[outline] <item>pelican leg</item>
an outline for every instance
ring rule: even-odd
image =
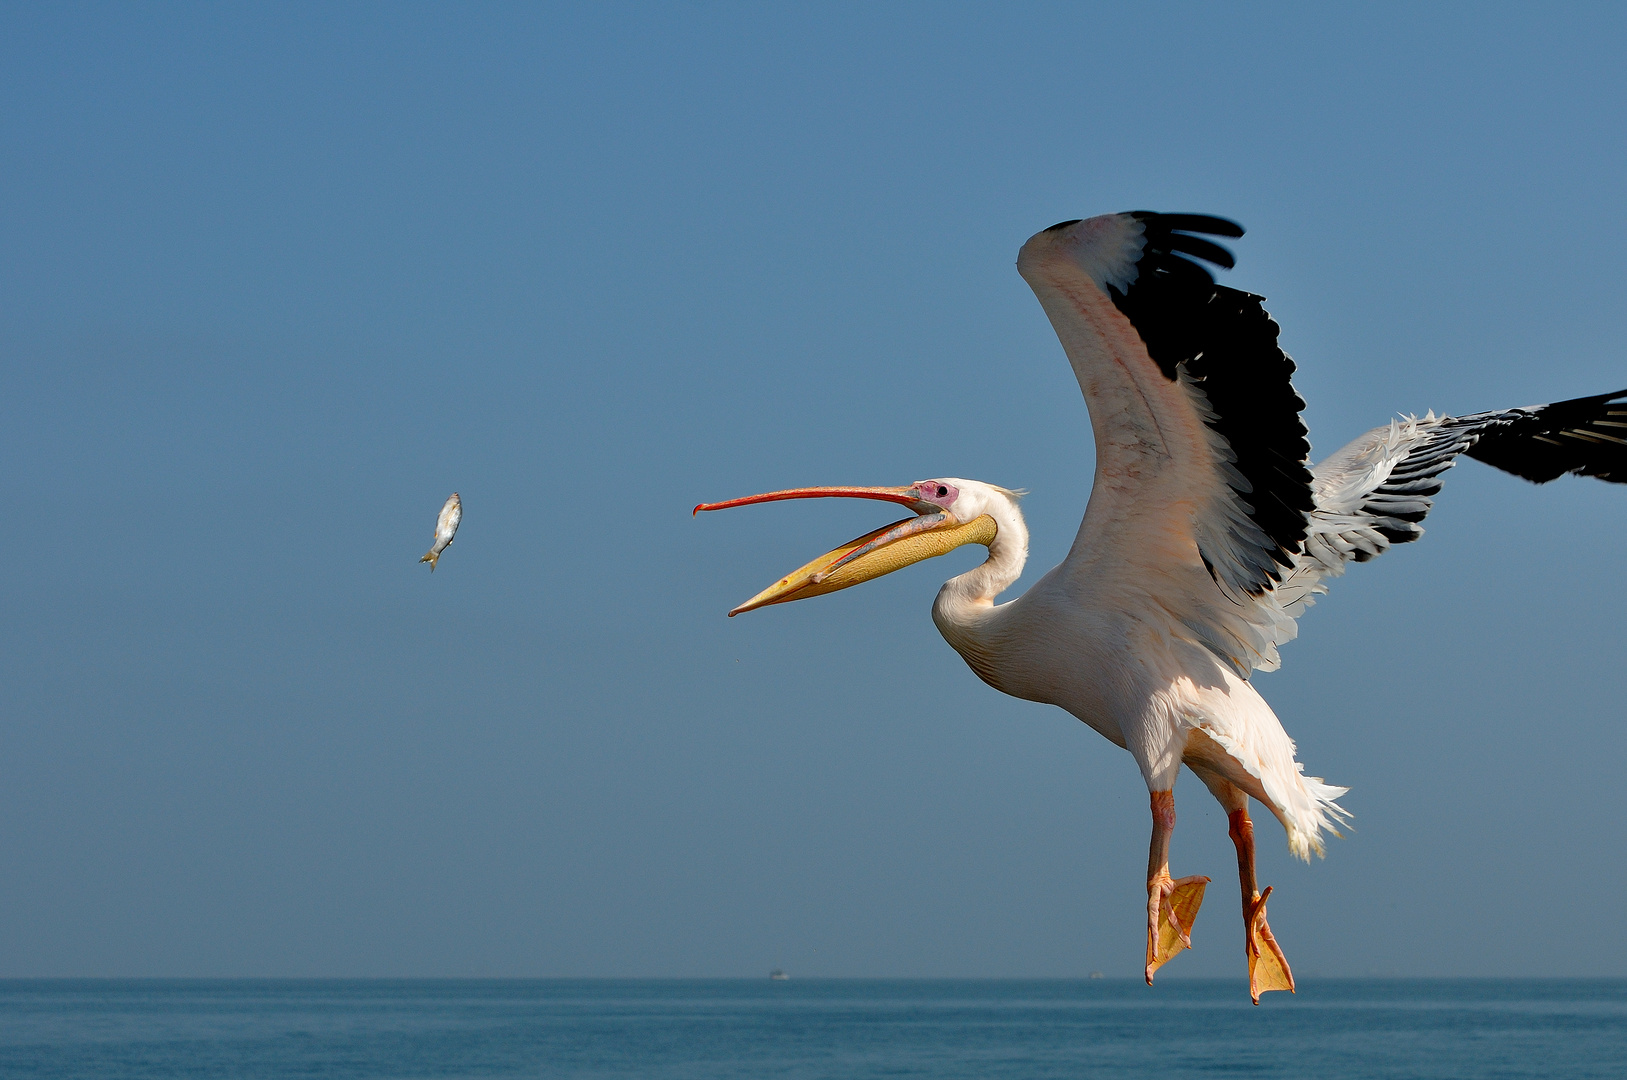
[[[1190,933],[1203,898],[1204,890],[1210,879],[1200,875],[1175,880],[1170,877],[1168,860],[1170,841],[1175,822],[1173,790],[1151,792],[1153,828],[1149,852],[1148,879],[1148,937],[1145,979],[1152,986],[1155,971],[1182,950],[1191,947]]]
[[[1247,797],[1242,797],[1243,805],[1228,809],[1229,832],[1237,851],[1251,998],[1257,1006],[1262,993],[1275,990],[1294,991],[1294,980],[1287,961],[1267,922],[1266,903],[1272,891],[1269,885],[1262,893],[1257,887],[1253,827],[1247,811]]]

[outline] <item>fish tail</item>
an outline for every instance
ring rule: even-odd
[[[432,573],[435,570],[438,559],[438,552],[432,550],[420,558],[420,563],[427,562],[430,564]]]

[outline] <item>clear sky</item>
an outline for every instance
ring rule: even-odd
[[[84,6],[12,4],[0,9],[0,479],[8,520],[0,546],[0,975],[763,975],[1135,975],[1143,959],[1147,792],[1130,757],[1060,710],[1004,698],[976,679],[930,624],[937,584],[975,562],[973,548],[838,595],[724,619],[724,611],[818,552],[891,519],[880,504],[790,503],[690,519],[693,503],[806,483],[892,484],[951,474],[1030,489],[1031,581],[1067,551],[1088,495],[1092,458],[1086,410],[1051,329],[1012,263],[1027,236],[1058,220],[1138,208],[1218,213],[1248,226],[1227,283],[1266,295],[1293,356],[1318,457],[1399,411],[1474,412],[1627,387],[1627,19],[1618,8],[1382,7],[1058,6]],[[1291,862],[1274,821],[1260,825],[1273,924],[1299,974],[1627,974],[1613,900],[1627,891],[1621,763],[1627,752],[1627,489],[1574,478],[1538,488],[1469,460],[1451,473],[1423,541],[1352,570],[1305,619],[1280,673],[1258,677],[1313,773],[1348,786],[1357,828],[1311,867]],[[1179,785],[1174,870],[1220,882],[1171,976],[1243,973],[1232,851],[1218,807],[1190,775]],[[434,575],[416,561],[451,490],[465,501],[463,530]]]

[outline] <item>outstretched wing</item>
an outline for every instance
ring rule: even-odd
[[[1312,469],[1316,507],[1310,516],[1303,553],[1272,597],[1290,619],[1297,618],[1350,562],[1366,562],[1397,544],[1416,540],[1423,535],[1422,523],[1443,483],[1443,474],[1463,454],[1540,484],[1568,473],[1627,484],[1627,391],[1542,405],[1456,417],[1409,417],[1365,433]]]
[[[1204,235],[1238,237],[1243,230],[1226,220],[1196,215],[1137,212],[1062,223],[1029,239],[1017,262],[1055,327],[1088,403],[1098,453],[1090,503],[1072,551],[1056,573],[1079,598],[1102,608],[1163,609],[1241,675],[1279,666],[1278,646],[1297,635],[1296,619],[1346,566],[1418,537],[1444,472],[1463,453],[1540,484],[1567,472],[1627,483],[1627,392],[1462,417],[1413,417],[1370,431],[1310,470],[1301,401],[1291,385],[1294,362],[1277,346],[1277,328],[1255,295],[1219,286],[1198,260],[1230,268],[1232,255]]]
[[[1293,627],[1277,605],[1263,601],[1297,565],[1313,503],[1302,401],[1292,387],[1293,362],[1277,345],[1278,330],[1258,296],[1217,285],[1197,259],[1230,268],[1231,253],[1199,234],[1239,237],[1243,229],[1221,218],[1139,212],[1063,223],[1029,239],[1017,264],[1045,308],[1075,371],[1090,410],[1098,455],[1090,505],[1064,570],[1094,588],[1140,589],[1145,599],[1165,608],[1240,673],[1275,661],[1275,641]]]

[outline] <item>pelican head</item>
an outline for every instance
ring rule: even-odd
[[[856,585],[967,544],[992,545],[997,533],[996,518],[990,514],[1000,500],[1013,500],[1015,493],[976,481],[939,477],[900,487],[813,487],[784,490],[696,506],[694,512],[718,510],[755,503],[808,498],[860,498],[891,502],[909,507],[916,514],[843,544],[800,568],[727,613],[731,616],[760,607],[820,595]]]

